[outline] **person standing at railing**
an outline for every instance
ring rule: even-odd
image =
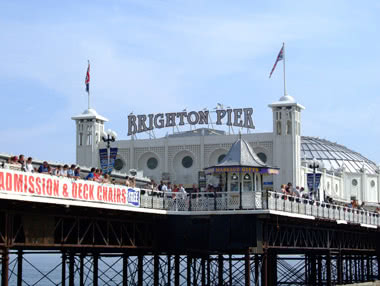
[[[32,163],[32,157],[31,158],[30,156],[26,162],[25,167],[25,171],[28,172],[33,172],[35,171],[34,167]]]
[[[81,178],[80,173],[80,167],[77,167],[74,172],[74,175],[75,179],[80,179]]]
[[[70,168],[69,168],[67,172],[67,176],[70,178],[74,178],[75,167],[76,167],[73,163]]]
[[[49,166],[47,162],[48,161],[44,161],[42,165],[39,167],[38,172],[41,173],[49,173]]]
[[[95,179],[95,178],[94,174],[96,169],[95,168],[91,168],[91,170],[89,174],[87,175],[85,179],[87,180],[94,181]]]
[[[54,169],[53,174],[53,175],[57,176],[61,176],[62,168],[62,167],[63,166],[59,165]]]
[[[25,168],[26,162],[23,154],[20,154],[19,157],[18,162],[21,166],[21,168],[24,172],[25,170]]]
[[[187,195],[187,193],[184,187],[183,188],[183,184],[180,184],[179,187],[179,191],[181,194],[182,199],[186,199]]]

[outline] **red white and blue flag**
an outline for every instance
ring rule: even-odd
[[[85,80],[86,90],[86,92],[90,93],[89,92],[90,75],[90,64],[88,61],[88,67]]]
[[[270,73],[269,78],[271,78],[271,76],[275,69],[278,62],[284,59],[284,43],[277,57],[276,62],[275,62],[273,67]]]

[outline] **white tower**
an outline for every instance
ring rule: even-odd
[[[280,100],[269,105],[273,112],[273,165],[280,168],[280,174],[274,177],[274,189],[279,189],[280,185],[290,182],[295,186],[299,186],[301,183],[301,155],[301,111],[306,108],[295,102],[294,98],[288,95],[284,95]]]
[[[76,124],[76,163],[83,166],[92,167],[97,167],[99,164],[99,160],[98,149],[101,137],[104,131],[104,122],[109,121],[104,117],[98,114],[94,109],[86,109],[82,114],[72,117],[72,120],[75,120]]]

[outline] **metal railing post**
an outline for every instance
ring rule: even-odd
[[[214,210],[217,210],[216,195],[216,191],[214,191]]]

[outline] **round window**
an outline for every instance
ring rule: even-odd
[[[156,158],[152,157],[148,159],[147,163],[147,167],[152,170],[155,169],[158,165],[158,160]]]
[[[358,181],[355,179],[352,180],[352,185],[355,186],[359,185],[358,184]]]
[[[373,179],[370,184],[372,188],[375,187],[375,181]]]
[[[185,156],[182,160],[182,166],[185,168],[190,168],[193,164],[193,159],[189,156]]]
[[[122,159],[118,158],[117,158],[114,163],[114,166],[115,170],[119,171],[124,167],[124,163]]]
[[[225,158],[226,154],[223,154],[219,156],[217,162],[218,160],[218,164],[219,163]]]
[[[260,153],[257,154],[257,155],[263,163],[266,163],[267,161],[267,157],[265,153],[260,152]]]

